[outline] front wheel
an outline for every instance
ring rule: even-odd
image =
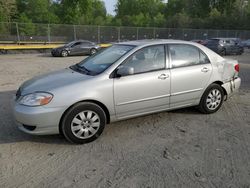
[[[61,53],[62,58],[63,57],[67,57],[69,55],[67,50],[63,50]]]
[[[93,103],[87,102],[81,102],[83,103],[79,103],[74,106],[69,110],[68,111],[63,118],[61,128],[63,134],[67,140],[73,143],[77,144],[81,144],[90,142],[95,140],[100,136],[103,131],[106,124],[106,117],[105,113],[101,107]]]
[[[199,105],[199,109],[202,113],[209,114],[213,113],[219,110],[223,102],[224,96],[224,92],[221,86],[217,84],[211,84],[205,91],[202,97]]]

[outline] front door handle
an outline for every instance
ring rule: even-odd
[[[210,70],[206,67],[204,67],[201,69],[202,70],[200,71],[205,73],[209,71]]]
[[[159,76],[158,75],[158,79],[164,80],[170,77],[168,76],[170,75],[162,74]]]

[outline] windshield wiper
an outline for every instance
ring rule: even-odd
[[[79,64],[76,64],[76,67],[81,70],[83,70],[87,73],[91,73],[90,69],[89,71],[85,66],[82,65],[81,67]]]
[[[70,68],[76,71],[84,74],[91,75],[91,71],[86,68],[86,67],[78,65],[80,64],[75,64],[75,65],[70,66]]]

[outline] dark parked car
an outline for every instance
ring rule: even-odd
[[[241,45],[241,41],[240,43],[236,38],[215,38],[207,40],[205,44],[204,45],[217,53],[221,55],[225,55],[234,54],[241,55],[244,51],[243,45]]]
[[[201,44],[202,44],[204,40],[196,39],[194,39],[190,41],[195,42]]]
[[[78,41],[73,41],[63,46],[56,48],[52,49],[51,53],[54,57],[58,56],[65,57],[71,55],[82,55],[89,54],[91,55],[97,52],[101,47],[98,45],[92,42],[84,40],[76,40]]]
[[[243,47],[250,48],[250,39],[246,40],[242,42]]]

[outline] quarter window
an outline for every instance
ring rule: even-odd
[[[158,46],[153,46],[144,48],[138,51],[131,56],[129,58],[124,65],[130,67],[132,67],[134,70],[134,74],[141,73],[158,70],[166,68],[165,67],[165,49],[163,45],[156,45]]]
[[[169,45],[169,49],[171,57],[172,67],[173,68],[181,67],[190,66],[196,65],[209,63],[208,57],[197,48],[193,46],[189,45],[185,45],[175,44],[173,45]]]

